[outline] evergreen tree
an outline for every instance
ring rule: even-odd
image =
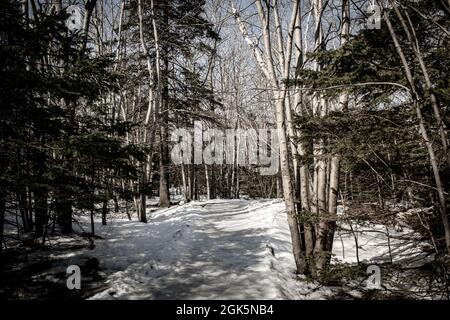
[[[4,1],[0,8],[2,16],[9,17],[0,23],[1,57],[0,70],[3,81],[0,87],[1,115],[0,119],[1,147],[1,223],[4,221],[5,203],[13,204],[13,198],[29,197],[28,201],[19,201],[20,211],[30,230],[34,224],[35,237],[44,240],[49,231],[49,223],[59,222],[63,233],[72,233],[73,208],[93,210],[95,203],[111,199],[112,191],[109,182],[113,179],[136,177],[136,171],[131,160],[142,158],[142,151],[132,144],[124,145],[124,135],[132,129],[129,123],[118,121],[112,122],[108,115],[109,106],[98,101],[100,97],[116,89],[118,75],[112,72],[111,61],[108,57],[91,57],[81,43],[83,39],[81,34],[68,37],[64,22],[66,15],[41,13],[32,21],[25,20],[16,1]]]

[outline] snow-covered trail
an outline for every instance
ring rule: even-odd
[[[108,276],[108,289],[92,297],[92,299],[279,299],[296,297],[298,283],[293,278],[294,267],[283,202],[276,200],[251,201],[241,200],[215,200],[206,202],[196,202],[156,212],[147,224],[122,220],[114,220],[107,226],[101,228],[101,235],[106,239],[96,243],[96,248],[89,253],[98,258],[102,267]]]
[[[334,286],[324,286],[296,275],[291,243],[284,202],[280,199],[254,200],[214,200],[203,202],[196,201],[166,209],[159,209],[151,214],[148,208],[148,224],[125,220],[120,214],[111,214],[107,226],[101,226],[100,221],[96,221],[96,234],[102,236],[103,240],[97,240],[93,249],[85,247],[79,250],[51,252],[49,259],[59,261],[52,273],[63,273],[68,265],[77,264],[83,267],[89,258],[97,257],[101,270],[102,280],[82,279],[82,288],[86,290],[83,296],[92,299],[332,299],[341,294],[341,284]],[[383,231],[387,227],[374,224],[354,224],[352,229],[357,230],[359,247],[356,251],[354,234],[346,231],[349,227],[342,222],[335,235],[333,250],[333,263],[349,263],[355,265],[357,251],[362,262],[377,264],[389,261],[392,253],[393,262],[414,265],[423,254],[417,244],[403,237],[413,231],[406,228],[402,231],[390,230],[391,238],[389,242]],[[366,286],[359,280],[353,282],[345,294],[359,299]],[[89,229],[89,222],[87,218],[85,227]]]

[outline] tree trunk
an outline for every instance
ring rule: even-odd
[[[189,174],[189,201],[190,201],[194,199],[195,187],[195,164],[191,164]]]
[[[95,235],[95,230],[94,213],[94,209],[92,208],[90,212],[90,216],[91,228],[91,236],[94,237]]]
[[[284,101],[280,99],[277,103],[276,117],[277,121],[277,130],[280,148],[281,171],[283,192],[285,201],[289,227],[291,236],[294,257],[298,273],[305,273],[305,258],[303,253],[299,227],[297,219],[294,198],[294,193],[292,187],[291,175],[289,165],[288,147],[285,127],[284,114]]]
[[[168,123],[169,101],[169,54],[167,45],[163,45],[161,54],[162,56],[162,68],[160,76],[161,92],[161,105],[160,116],[161,120],[160,127],[160,189],[159,187],[160,198],[159,203],[161,208],[170,206],[169,179],[169,168],[170,162],[168,144]],[[166,28],[169,28],[169,23],[168,10],[170,10],[170,5],[165,0],[162,14],[163,14],[162,32],[164,33]]]
[[[117,213],[118,213],[120,208],[119,207],[118,197],[116,194],[113,196],[114,206],[114,212]]]
[[[82,43],[81,52],[82,52],[86,49],[88,38],[90,22],[94,9],[95,9],[97,0],[88,0],[85,4],[85,10],[82,28]]]
[[[129,204],[127,200],[125,202],[125,208],[126,214],[128,218],[129,222],[130,221],[132,220],[131,216],[129,212]]]
[[[183,188],[183,194],[185,198],[185,201],[188,202],[189,197],[188,192],[189,194],[188,185],[188,178],[186,172],[186,167],[184,163],[182,163],[181,165],[181,169]]]
[[[324,149],[325,141],[321,138],[313,142],[314,169],[313,188],[313,199],[311,208],[311,212],[316,227],[314,247],[314,262],[311,262],[310,267],[311,274],[316,277],[320,277],[323,273],[326,265],[327,257],[325,250],[326,242],[326,238],[328,234],[328,214],[326,206],[327,161],[325,158]],[[322,18],[323,0],[314,0],[313,13],[315,20],[315,50],[319,50],[323,45],[323,31],[321,22]],[[328,103],[320,92],[313,92],[313,115],[317,117],[324,117],[328,111]],[[314,67],[317,72],[322,68],[317,61],[314,61]]]
[[[64,234],[69,234],[73,232],[72,223],[72,206],[71,201],[68,195],[64,191],[60,190],[55,192],[55,208],[56,214],[58,218],[59,224],[61,228],[61,232]],[[36,197],[37,195],[35,191],[35,203],[37,202]],[[35,215],[37,216],[36,210]],[[36,216],[36,220],[38,220],[37,218]]]
[[[330,262],[332,252],[337,216],[337,204],[339,189],[340,166],[341,160],[341,156],[338,154],[334,154],[331,159],[328,198],[328,210],[329,220],[328,233],[326,237],[325,250],[328,259],[327,263]],[[342,5],[342,19],[341,42],[341,46],[345,45],[349,39],[350,33],[350,0],[343,0]],[[339,98],[339,103],[337,107],[337,111],[345,111],[348,109],[349,93],[344,91]]]
[[[169,154],[167,142],[167,123],[161,124],[161,131],[160,154],[160,185],[159,189],[160,197],[159,204],[160,202],[160,207],[167,207],[170,205],[169,182],[169,174],[168,170],[169,164]]]
[[[26,188],[25,187],[21,187],[19,191],[17,193],[17,197],[19,205],[19,209],[21,217],[23,227],[25,232],[27,232],[31,231],[33,226],[31,222],[29,221],[30,213],[27,211],[29,210],[28,203]]]
[[[147,223],[146,208],[146,164],[142,162],[141,166],[141,170],[139,182],[139,216],[140,222]]]
[[[1,189],[0,192],[0,256],[3,250],[3,244],[4,230],[4,226],[6,207],[6,201],[5,196],[2,191]]]
[[[341,161],[340,157],[341,156],[337,155],[332,157],[331,161],[329,190],[328,213],[330,218],[329,222],[329,226],[328,233],[326,239],[326,243],[325,250],[329,256],[327,257],[330,258],[331,256],[332,250],[337,217],[337,202],[339,190],[340,161]]]
[[[210,199],[216,199],[217,196],[216,191],[216,183],[215,178],[216,180],[215,173],[214,165],[215,164],[211,165],[210,179]]]
[[[281,169],[280,172],[277,173],[276,178],[276,186],[277,198],[281,198],[283,197],[283,193],[282,182]]]
[[[108,201],[106,200],[104,200],[102,204],[102,225],[107,225],[107,219],[108,205]]]
[[[48,221],[48,206],[47,202],[48,194],[46,190],[42,188],[37,188],[34,190],[35,210],[35,238],[39,238],[44,236],[44,232]],[[65,229],[61,231],[66,234]]]
[[[204,167],[205,171],[206,189],[207,196],[207,200],[210,200],[211,198],[210,180],[209,174],[208,165],[205,164]]]
[[[144,22],[142,1],[138,0],[138,8],[139,32],[140,46],[146,58],[148,77],[148,105],[143,129],[144,133],[143,143],[148,144],[148,125],[152,111],[155,111],[153,107],[154,100],[153,91],[153,77],[154,79],[152,63],[149,55],[144,37]],[[138,185],[139,195],[139,199],[136,199],[138,217],[141,222],[147,223],[146,208],[146,195],[147,173],[148,158],[146,154],[145,159],[140,165],[140,173]]]

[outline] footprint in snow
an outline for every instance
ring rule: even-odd
[[[177,231],[172,235],[174,236],[172,236],[174,240],[177,240],[182,237],[183,232],[181,229]]]

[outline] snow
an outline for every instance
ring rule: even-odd
[[[392,263],[401,263],[405,266],[416,266],[415,262],[419,261],[422,265],[424,262],[425,254],[422,250],[421,246],[426,246],[426,243],[420,243],[420,237],[412,230],[408,228],[402,228],[401,231],[397,231],[380,224],[371,223],[359,224],[352,223],[351,228],[348,221],[345,223],[340,223],[336,233],[333,245],[333,255],[335,261],[347,263],[357,263],[357,249],[355,239],[357,236],[359,261],[365,263],[382,263],[391,262],[392,256]]]
[[[104,271],[108,276],[108,289],[95,295],[90,299],[279,299],[290,297],[295,291],[294,267],[284,209],[284,203],[278,200],[261,200],[257,201],[235,200],[215,200],[206,202],[192,202],[185,205],[157,211],[146,224],[119,219],[100,229],[100,235],[106,239],[96,243],[96,248],[89,253],[98,258]]]
[[[96,221],[96,233],[105,239],[95,241],[95,248],[91,250],[84,249],[70,253],[52,254],[52,259],[64,259],[70,264],[76,264],[81,258],[96,257],[106,278],[106,288],[89,299],[326,299],[336,294],[337,288],[323,286],[295,274],[291,243],[284,202],[273,200],[222,200],[196,201],[166,209],[148,208],[149,220],[147,224],[125,219],[122,214],[112,214],[106,227]],[[415,235],[407,228],[401,231],[375,224],[351,224],[347,221],[339,224],[334,241],[333,263],[357,263],[354,235],[358,237],[359,261],[369,264],[377,264],[391,261],[391,256],[394,263],[404,263],[406,258],[418,257],[423,260],[419,247],[408,240]],[[361,297],[361,290],[348,287],[346,293],[355,298]],[[388,243],[387,230],[391,238]]]

